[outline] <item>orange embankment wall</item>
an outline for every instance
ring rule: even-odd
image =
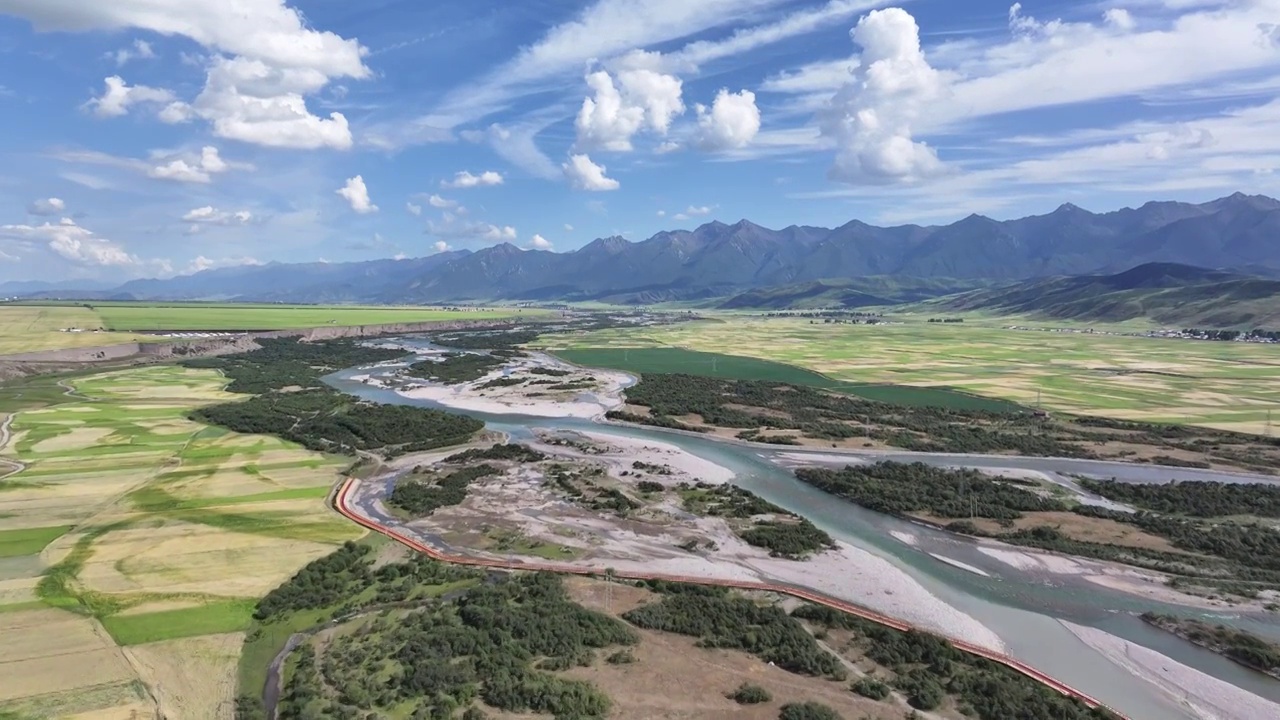
[[[915,630],[911,624],[866,609],[807,589],[773,584],[627,571],[614,571],[613,576],[621,579],[640,580],[658,580],[694,584],[722,586],[746,590],[771,592],[790,596],[825,606],[902,631]],[[446,554],[373,521],[347,507],[346,498],[356,480],[348,479],[342,485],[335,498],[335,507],[344,516],[362,526],[386,536],[434,559],[448,563],[508,570],[537,571],[579,575],[601,575],[603,570],[543,563],[516,563]],[[1075,689],[1016,659],[964,641],[948,638],[948,642],[961,650],[1004,665],[1033,679],[1065,695],[1076,698],[1090,707],[1103,707],[1123,720],[1129,719],[1088,695]]]

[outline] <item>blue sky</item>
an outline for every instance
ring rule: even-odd
[[[164,276],[231,264],[272,261],[345,261],[481,247],[499,242],[562,251],[614,233],[637,241],[662,230],[747,218],[766,226],[951,222],[974,212],[1004,218],[1049,211],[1066,201],[1100,212],[1153,199],[1207,200],[1238,190],[1280,195],[1280,0],[1117,0],[1095,3],[920,0],[887,4],[865,0],[396,0],[0,0],[0,280]]]

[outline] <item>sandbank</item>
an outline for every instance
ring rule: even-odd
[[[404,397],[435,402],[452,409],[491,414],[509,414],[553,418],[597,418],[623,405],[622,390],[635,382],[632,376],[621,372],[593,369],[589,371],[540,353],[533,353],[525,357],[515,358],[501,367],[474,381],[448,385],[411,380],[407,383],[394,385],[396,392]],[[529,384],[504,387],[484,387],[487,383],[504,378],[518,376],[535,368],[549,368],[569,372],[559,379],[566,383],[591,381],[594,386],[574,392],[551,393],[546,386]],[[371,375],[357,375],[353,380],[380,387],[394,386]]]
[[[1280,705],[1187,666],[1157,652],[1098,629],[1060,621],[1069,631],[1112,663],[1160,689],[1163,693],[1207,720],[1273,720],[1280,717]]]

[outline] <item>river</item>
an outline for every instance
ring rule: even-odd
[[[1280,637],[1280,622],[1271,614],[1197,610],[1169,605],[1102,587],[1077,577],[1039,574],[1016,569],[981,553],[968,540],[866,510],[801,483],[777,461],[780,455],[811,455],[817,463],[820,454],[788,449],[775,451],[660,429],[604,425],[581,419],[554,419],[466,412],[496,431],[506,432],[516,440],[531,437],[531,428],[586,430],[664,441],[733,470],[739,485],[788,510],[806,517],[835,537],[887,559],[943,601],[983,623],[1006,642],[1010,654],[1125,713],[1134,720],[1165,720],[1202,718],[1148,682],[1114,665],[1071,633],[1058,620],[1097,628],[1152,650],[1261,697],[1280,703],[1280,683],[1143,623],[1136,615],[1147,610],[1166,611],[1232,625],[1271,637]],[[1097,475],[1135,481],[1206,478],[1205,471],[1039,458],[991,458],[907,453],[875,456],[879,459],[919,460],[933,464],[1021,468],[1052,473]],[[351,379],[354,375],[371,373],[368,368],[342,371],[325,378],[335,388],[371,401],[439,408],[435,402],[407,398],[389,389],[374,387]],[[936,553],[982,571],[984,575],[938,561],[928,553]],[[915,545],[900,542],[892,533],[913,535]],[[374,372],[391,372],[394,366],[383,366]]]

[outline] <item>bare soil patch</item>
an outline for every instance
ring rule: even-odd
[[[905,712],[900,706],[867,700],[851,692],[846,683],[796,675],[774,667],[746,653],[697,647],[695,638],[638,629],[642,642],[631,651],[638,662],[614,666],[599,659],[592,667],[571,669],[566,675],[591,682],[607,694],[615,703],[610,717],[619,720],[681,719],[748,720],[775,720],[782,705],[792,702],[816,701],[828,705],[847,719],[900,720]],[[651,592],[627,585],[582,578],[568,580],[571,596],[583,606],[617,616],[659,598]],[[755,705],[741,705],[725,697],[745,682],[763,687],[773,695],[772,702]]]

